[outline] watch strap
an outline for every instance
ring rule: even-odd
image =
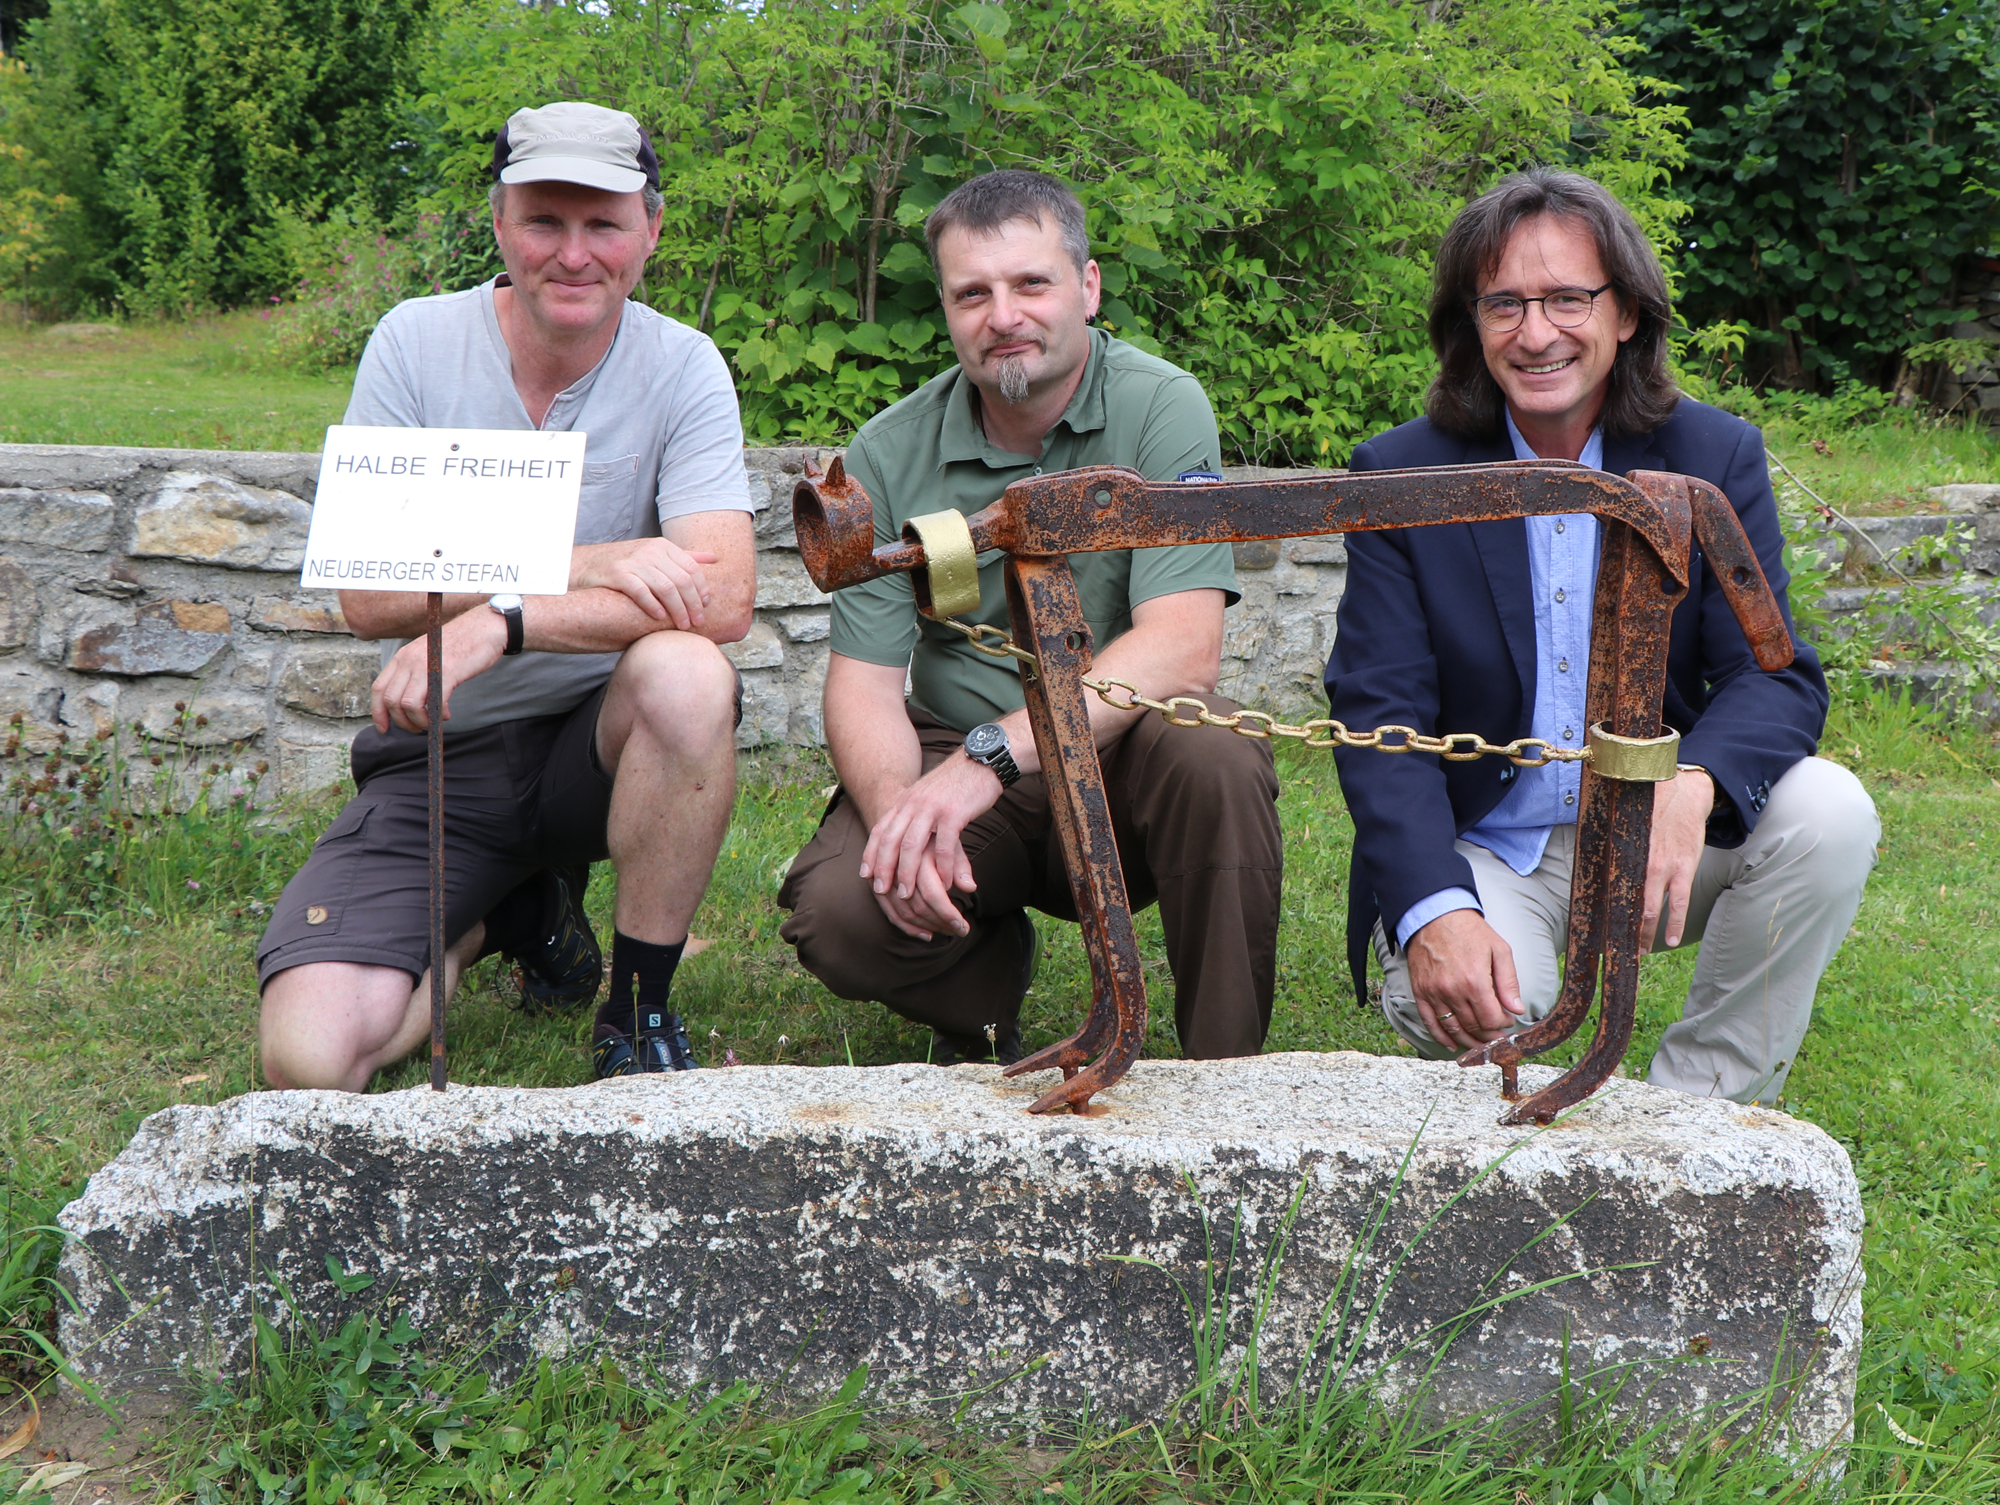
[[[1020,778],[1020,771],[1010,749],[1003,747],[987,760],[986,764],[1000,779],[1004,789],[1012,787]]]
[[[496,608],[506,624],[506,640],[502,656],[517,656],[523,652],[525,634],[522,608],[518,605],[504,608]]]

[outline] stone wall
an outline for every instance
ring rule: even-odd
[[[24,744],[36,750],[115,725],[218,750],[238,741],[272,767],[267,792],[318,788],[344,775],[347,744],[362,727],[380,648],[351,638],[333,592],[302,589],[297,581],[318,465],[315,454],[0,445],[0,724],[22,713]],[[744,674],[746,697],[740,745],[815,745],[821,740],[820,694],[827,656],[828,598],[814,587],[799,558],[790,520],[790,486],[812,452],[801,449],[747,450],[758,545],[757,619],[747,637],[727,650]],[[1314,705],[1345,572],[1345,545],[1335,537],[1237,547],[1244,600],[1228,614],[1222,691],[1239,699],[1296,713]]]
[[[1973,261],[1962,281],[1959,301],[1971,317],[1954,325],[1949,332],[1952,338],[1982,341],[1992,347],[1991,358],[1945,375],[1934,398],[1938,405],[1950,411],[1981,414],[1991,421],[2000,421],[2000,259],[1984,258]]]

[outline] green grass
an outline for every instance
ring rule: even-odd
[[[1947,484],[2000,482],[2000,430],[1976,417],[1957,415],[1934,417],[1924,412],[1884,405],[1882,394],[1849,391],[1831,399],[1779,392],[1761,396],[1741,388],[1721,393],[1722,404],[1763,428],[1767,449],[1832,506],[1851,515],[1886,515],[1938,511],[1926,489]]]
[[[1522,1500],[1603,1504],[1801,1498],[1792,1470],[1711,1426],[1672,1446],[1655,1434],[1616,1442],[1604,1407],[1584,1399],[1553,1436],[1531,1437],[1504,1419],[1436,1427],[1380,1411],[1355,1387],[1324,1383],[1251,1399],[1232,1376],[1191,1396],[1184,1420],[1112,1431],[1085,1423],[1033,1446],[867,1405],[865,1371],[856,1370],[836,1394],[778,1408],[748,1385],[689,1393],[608,1360],[549,1366],[504,1388],[489,1385],[474,1356],[441,1363],[427,1357],[414,1330],[358,1311],[330,1335],[291,1325],[261,1325],[260,1370],[248,1385],[209,1391],[201,1416],[168,1444],[170,1484],[205,1500],[297,1499],[303,1505],[501,1500],[543,1502],[709,1501],[858,1502],[995,1500],[1120,1502],[1370,1500],[1521,1505]],[[1897,1491],[1902,1499],[1970,1499],[1993,1481],[1985,1458],[1945,1455],[1916,1462]]]
[[[1940,510],[1925,492],[1930,487],[1969,482],[2000,482],[2000,431],[1980,422],[1912,420],[1905,423],[1877,423],[1824,440],[1824,453],[1815,448],[1811,438],[1780,422],[1771,424],[1766,433],[1768,448],[1832,506],[1850,515],[1892,515]]]
[[[14,323],[0,324],[0,443],[103,444],[144,447],[317,451],[328,424],[338,422],[346,404],[352,373],[309,375],[285,368],[266,355],[267,326],[256,312],[244,312],[180,323],[118,325],[112,333],[89,337]]]
[[[1927,1469],[1959,1459],[1934,1499],[2000,1499],[2000,1197],[1996,1197],[2000,1002],[2000,753],[1984,735],[1943,735],[1874,700],[1837,706],[1824,747],[1867,779],[1884,816],[1884,853],[1852,935],[1828,976],[1784,1106],[1828,1128],[1851,1151],[1868,1207],[1866,1341],[1854,1480],[1862,1498],[1921,1498]],[[1036,1454],[960,1429],[915,1429],[870,1413],[863,1441],[830,1451],[815,1421],[738,1393],[718,1410],[590,1369],[549,1374],[488,1403],[465,1435],[515,1468],[525,1456],[563,1484],[521,1498],[624,1499],[605,1458],[692,1458],[682,1485],[732,1494],[815,1437],[816,1463],[794,1482],[800,1499],[842,1489],[842,1470],[863,1469],[867,1489],[827,1498],[1042,1497],[1016,1476],[1061,1474],[1065,1499],[1289,1499],[1249,1485],[1254,1470],[1292,1477],[1304,1499],[1323,1486],[1414,1499],[1604,1499],[1626,1505],[1667,1495],[1630,1484],[1635,1453],[1594,1443],[1573,1454],[1526,1457],[1486,1434],[1394,1441],[1381,1418],[1349,1414],[1318,1441],[1274,1415],[1219,1421],[1218,1441],[1093,1437],[1080,1455]],[[202,891],[163,884],[151,918],[118,908],[0,940],[0,1030],[9,1043],[0,1104],[11,1247],[22,1248],[151,1111],[177,1101],[214,1102],[257,1086],[252,951],[262,923],[254,906],[298,859],[330,806],[323,798],[239,849],[218,849]],[[777,934],[776,884],[818,817],[825,765],[807,757],[751,772],[695,931],[714,945],[684,966],[676,994],[702,1052],[756,1062],[873,1064],[924,1058],[926,1037],[877,1007],[833,1000],[796,966]],[[1288,864],[1273,1049],[1403,1050],[1376,1014],[1354,1007],[1339,954],[1349,830],[1329,763],[1287,750],[1281,764]],[[558,1086],[587,1080],[582,1021],[526,1018],[510,1009],[496,964],[483,964],[453,1007],[452,1073],[459,1081]],[[179,1489],[227,1434],[271,1466],[305,1457],[319,1431],[265,1438],[274,1397],[220,1397],[176,1470]],[[1075,928],[1044,919],[1047,955],[1024,1021],[1032,1044],[1072,1029],[1089,995]],[[1685,989],[1690,957],[1648,959],[1629,1070],[1640,1072]],[[33,1326],[46,1321],[45,1240],[0,1294]],[[1773,1480],[1753,1462],[1737,1462],[1696,1491],[1702,1499],[1742,1500]],[[1644,1467],[1667,1469],[1686,1500],[1714,1459],[1660,1455]],[[1139,932],[1159,996],[1167,991],[1156,918],[1145,914]],[[1148,1050],[1175,1054],[1162,995]],[[522,1406],[535,1414],[533,1448],[509,1454]],[[422,1082],[425,1064],[417,1060],[382,1077],[383,1088]],[[608,927],[609,882],[600,875],[589,900],[601,930]],[[324,1391],[330,1360],[306,1358],[302,1385]],[[32,1345],[17,1345],[16,1374],[33,1366]],[[1901,1443],[1889,1423],[1930,1446]]]

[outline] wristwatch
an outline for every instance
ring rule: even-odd
[[[1010,787],[1020,778],[1020,771],[1011,753],[1008,737],[999,724],[988,722],[974,727],[964,738],[963,750],[969,759],[986,767],[998,776],[1004,788]]]
[[[491,596],[488,603],[491,609],[498,613],[505,619],[507,636],[502,656],[516,656],[522,652],[524,643],[523,602],[520,594],[504,593]]]

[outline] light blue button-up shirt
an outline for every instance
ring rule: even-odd
[[[1526,518],[1536,643],[1536,689],[1529,734],[1566,749],[1582,745],[1585,729],[1587,671],[1600,533],[1593,513]],[[1542,858],[1552,827],[1575,822],[1582,774],[1580,763],[1556,763],[1519,771],[1505,797],[1462,839],[1487,849],[1521,875],[1531,873]],[[1460,887],[1437,891],[1408,908],[1397,925],[1397,943],[1402,947],[1419,928],[1453,909],[1481,909],[1476,893]],[[1585,466],[1602,469],[1602,430],[1593,430],[1578,459]],[[1508,413],[1506,426],[1517,460],[1538,459]]]

